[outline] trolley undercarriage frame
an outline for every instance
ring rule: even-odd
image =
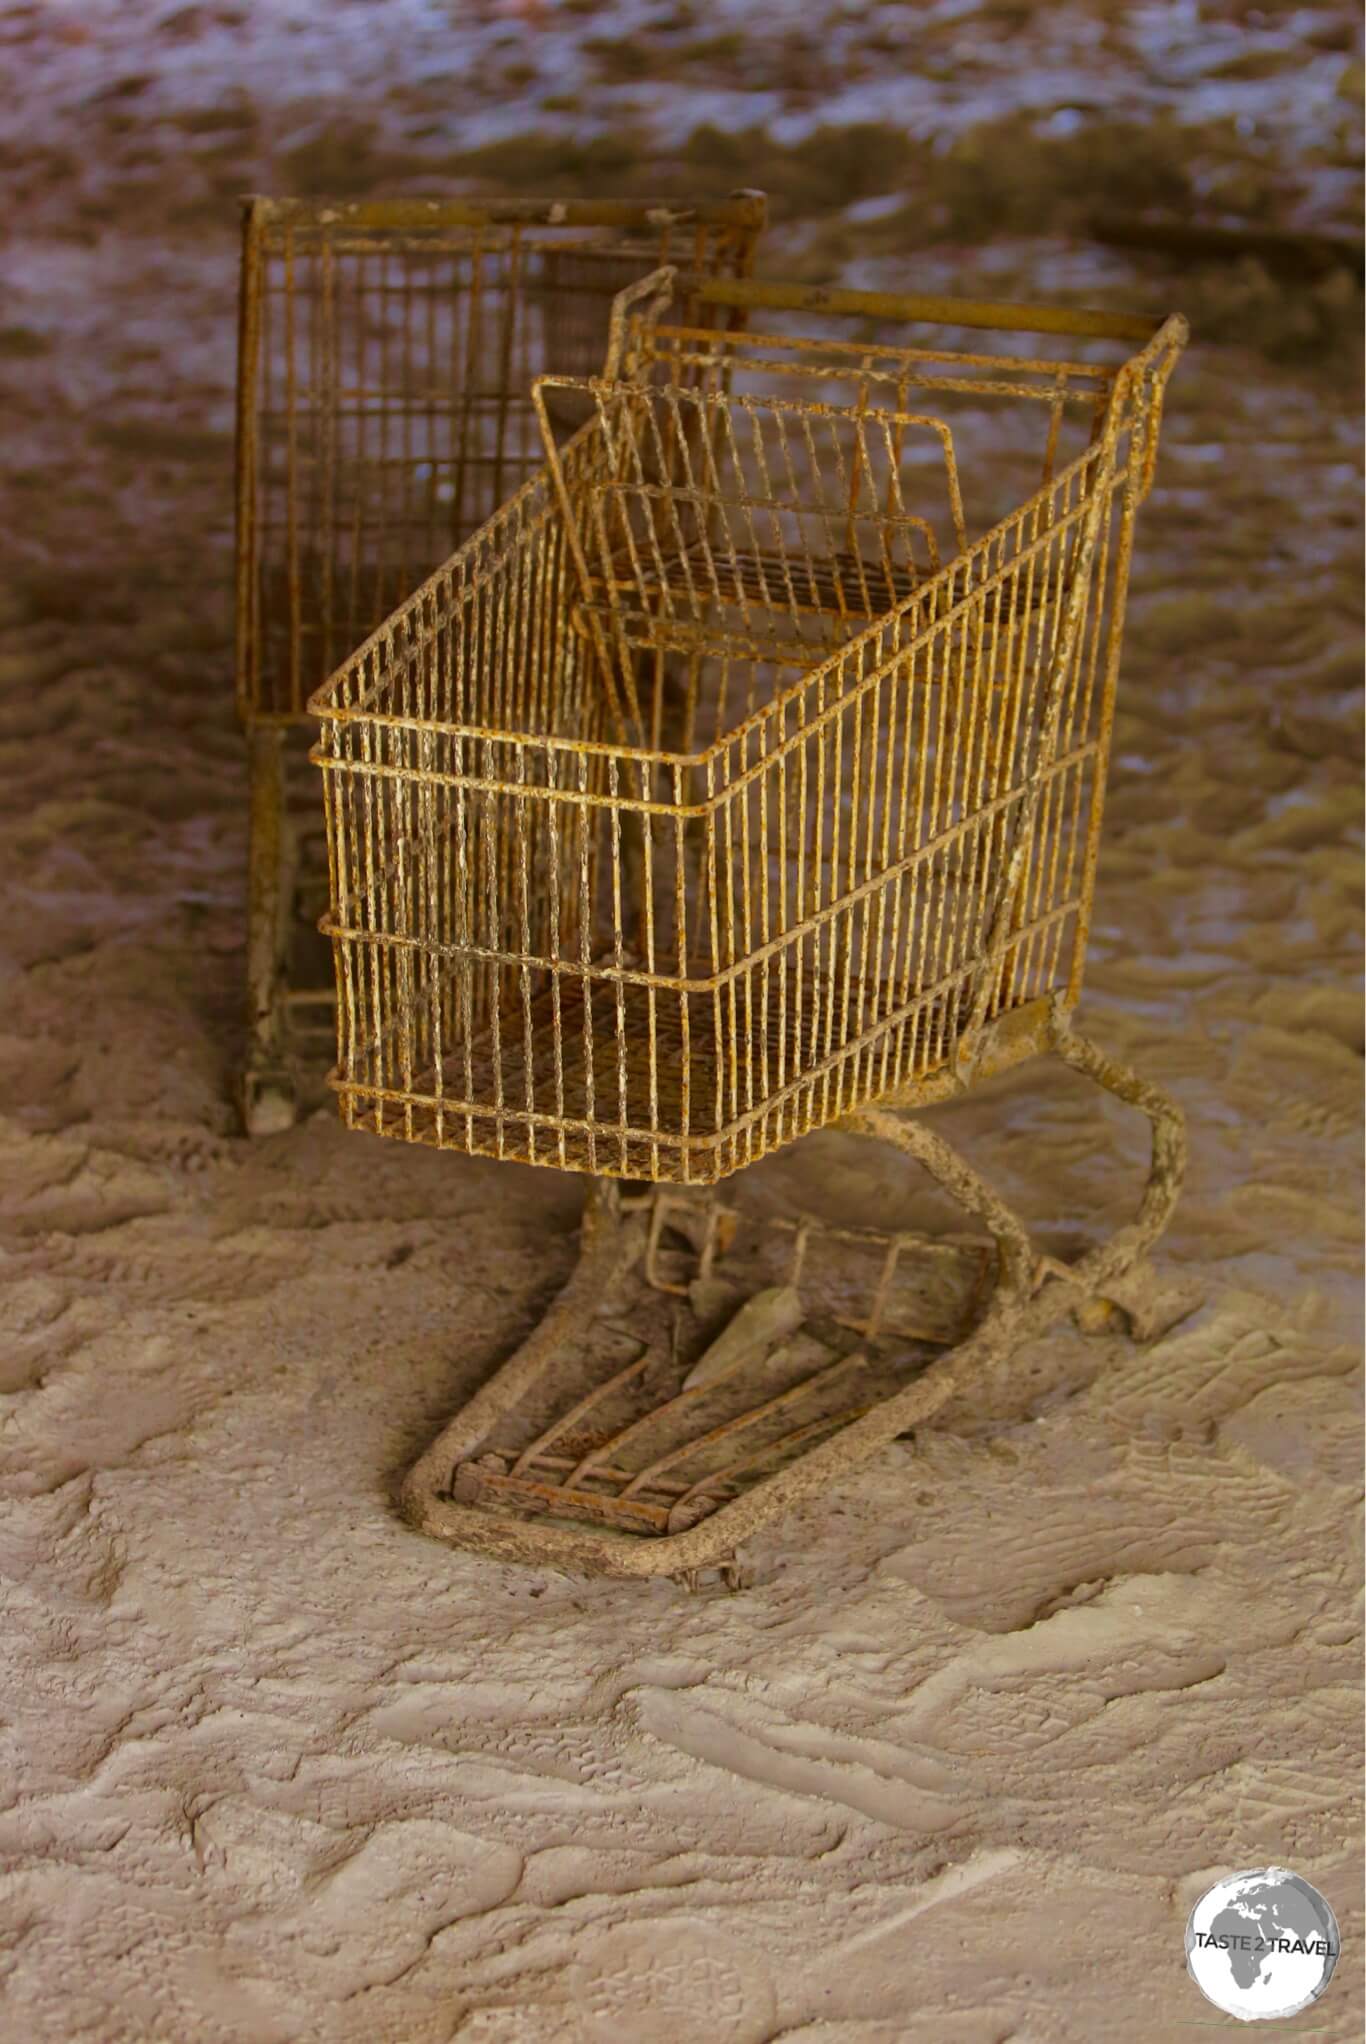
[[[571,1521],[576,1516],[613,1517],[611,1499],[544,1480],[553,1470],[533,1467],[531,1481],[480,1470],[480,1461],[492,1429],[553,1374],[568,1342],[584,1338],[612,1285],[649,1256],[673,1188],[657,1188],[634,1202],[591,1179],[578,1264],[563,1292],[531,1336],[473,1397],[419,1459],[402,1486],[402,1510],[416,1530],[492,1557],[623,1577],[667,1575],[693,1582],[703,1570],[737,1581],[737,1548],[762,1525],[800,1501],[822,1496],[887,1443],[924,1422],[977,1375],[1072,1313],[1088,1328],[1107,1324],[1108,1291],[1129,1276],[1162,1234],[1180,1191],[1187,1157],[1183,1117],[1165,1091],[1116,1060],[1076,1029],[1058,997],[987,1028],[974,1076],[998,1074],[1039,1054],[1050,1054],[1150,1121],[1152,1145],[1149,1171],[1134,1220],[1069,1265],[1037,1252],[1020,1217],[942,1136],[900,1109],[955,1097],[967,1082],[944,1077],[922,1089],[914,1102],[897,1100],[864,1109],[840,1126],[888,1143],[915,1161],[991,1240],[995,1279],[970,1328],[890,1397],[861,1410],[787,1466],[714,1505],[698,1522],[671,1533],[633,1522],[629,1506],[615,1508],[619,1531]],[[518,1518],[496,1507],[510,1504],[529,1516]]]

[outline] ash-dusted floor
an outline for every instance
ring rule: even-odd
[[[1060,1331],[973,1390],[838,1495],[756,1539],[739,1595],[581,1581],[464,1558],[403,1530],[393,1481],[548,1299],[572,1263],[576,1180],[345,1134],[330,1111],[249,1147],[230,1110],[243,970],[244,765],[230,707],[230,471],[236,192],[264,184],[450,188],[452,154],[517,131],[549,182],[567,135],[645,136],[676,191],[745,127],[734,183],[788,180],[769,263],[932,289],[1180,300],[1186,278],[1080,245],[1055,205],[1079,122],[1141,118],[1159,140],[1134,165],[1135,203],[1175,201],[1181,177],[1223,209],[1337,227],[1354,211],[1355,27],[1344,9],[1300,10],[1292,28],[1237,7],[1162,9],[924,8],[912,63],[907,8],[843,9],[834,50],[850,81],[824,96],[810,10],[785,23],[781,64],[741,9],[559,9],[184,7],[98,3],[0,13],[13,93],[0,142],[15,170],[0,337],[6,427],[0,636],[0,2030],[18,2044],[428,2044],[629,2038],[867,2044],[1172,2038],[1216,2017],[1184,1973],[1185,1914],[1216,1872],[1286,1862],[1328,1894],[1346,1946],[1330,1992],[1286,2034],[1346,2040],[1360,2034],[1359,1725],[1360,618],[1357,381],[1335,337],[1342,284],[1271,289],[1253,271],[1188,280],[1210,332],[1172,384],[1159,480],[1141,528],[1085,1020],[1182,1098],[1194,1161],[1161,1272],[1192,1311],[1145,1349]],[[1141,1157],[1138,1128],[1095,1121],[1080,1083],[1019,1075],[943,1115],[1057,1244],[1124,1211]],[[876,1224],[907,1209],[896,1159],[823,1134],[755,1172],[750,1198]],[[1048,115],[1032,166],[1041,210],[983,241],[971,205],[1003,203],[990,146],[1017,105]],[[944,156],[877,154],[900,62],[912,137],[961,136]],[[853,156],[807,140],[825,116],[873,124]],[[915,216],[929,160],[962,217]]]

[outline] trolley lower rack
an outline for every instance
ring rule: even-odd
[[[1046,1049],[1151,1122],[1152,1163],[1134,1222],[1069,1265],[1037,1253],[1021,1220],[960,1155],[921,1122],[875,1107],[849,1118],[849,1130],[892,1144],[928,1171],[977,1230],[943,1237],[835,1230],[810,1221],[755,1221],[707,1190],[656,1187],[638,1195],[595,1187],[585,1208],[580,1263],[551,1312],[424,1453],[403,1486],[403,1511],[418,1530],[493,1556],[619,1576],[675,1575],[687,1581],[716,1568],[732,1585],[741,1578],[737,1547],[762,1524],[802,1500],[817,1500],[886,1443],[929,1419],[957,1390],[1070,1312],[1089,1330],[1111,1323],[1112,1302],[1165,1227],[1179,1192],[1186,1156],[1182,1115],[1164,1091],[1101,1053],[1054,1004],[1042,1020]],[[727,1331],[767,1300],[775,1304],[771,1323],[725,1353]],[[1022,1053],[1017,1039],[987,1045],[981,1072],[1016,1062]]]

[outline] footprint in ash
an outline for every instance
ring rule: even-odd
[[[765,1963],[707,1927],[665,1920],[625,1924],[607,1932],[580,1951],[576,1965],[575,1999],[587,2038],[606,2040],[649,2035],[669,2036],[672,2044],[713,2044],[721,2036],[731,2044],[753,2044],[770,2034],[775,2014],[772,1986]]]

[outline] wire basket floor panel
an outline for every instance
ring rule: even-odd
[[[621,1178],[696,1184],[710,1183],[885,1089],[888,1072],[909,1079],[940,1068],[966,1000],[962,986],[897,1011],[895,987],[821,975],[790,962],[761,976],[757,985],[689,995],[566,977],[525,1005],[468,1034],[455,1023],[447,1056],[418,1068],[396,1043],[375,1064],[393,1067],[400,1086],[366,1085],[364,1053],[347,1058],[348,1079],[340,1082],[348,1120],[381,1134],[486,1155]]]

